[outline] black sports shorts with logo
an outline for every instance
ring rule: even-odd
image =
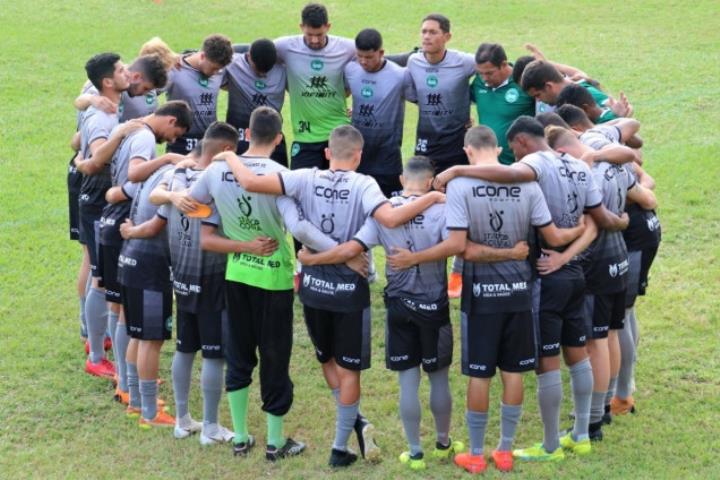
[[[313,343],[318,361],[324,363],[334,358],[337,365],[350,370],[364,370],[370,367],[371,339],[371,311],[369,306],[362,310],[353,312],[335,312],[303,306],[305,321],[309,335]]]
[[[172,289],[161,291],[148,290],[123,286],[121,295],[126,321],[127,334],[132,338],[143,340],[170,340],[172,332]]]
[[[214,359],[223,358],[222,341],[222,330],[224,311],[208,312],[200,311],[196,313],[183,310],[178,308],[176,314],[176,322],[177,326],[176,339],[176,350],[182,353],[194,353],[200,350],[203,358],[209,358]]]

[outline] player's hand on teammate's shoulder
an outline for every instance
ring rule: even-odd
[[[134,119],[125,122],[121,124],[117,131],[118,135],[122,137],[127,137],[131,133],[140,129],[144,127],[144,122],[139,119]]]
[[[352,258],[346,262],[346,265],[352,270],[364,277],[367,278],[369,271],[369,260],[368,256],[366,252],[362,252],[362,253]]]
[[[187,160],[187,158],[185,155],[174,153],[167,153],[165,155],[168,161],[168,163],[171,163],[177,166],[181,161]]]
[[[433,187],[436,191],[445,192],[447,184],[451,180],[455,177],[455,173],[454,166],[442,172],[438,173],[435,177],[433,181]]]
[[[234,157],[237,158],[237,157],[234,152],[229,151],[225,151],[216,155],[212,160],[215,161],[226,161]]]
[[[445,203],[446,201],[446,194],[440,191],[432,191],[425,194],[430,196],[434,201],[434,203]]]
[[[193,168],[197,166],[197,162],[194,159],[190,158],[184,157],[184,159],[175,164],[176,168]]]
[[[93,95],[90,101],[91,105],[96,108],[106,113],[110,114],[117,113],[118,109],[118,105],[105,96],[99,95]]]

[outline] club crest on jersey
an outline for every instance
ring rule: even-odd
[[[518,100],[519,96],[519,91],[515,88],[510,88],[506,93],[504,97],[507,103],[514,103]]]
[[[434,88],[438,86],[439,82],[438,77],[434,75],[428,75],[426,78],[426,85],[431,88]]]
[[[504,222],[502,216],[505,212],[501,210],[502,211],[495,211],[490,214],[490,226],[494,232],[498,232],[503,228]]]
[[[263,80],[259,80],[259,79],[255,81],[255,88],[262,90],[266,88],[266,84]]]
[[[199,85],[206,88],[208,87],[209,81],[207,77],[201,76],[198,81]]]
[[[154,95],[149,94],[145,96],[145,100],[147,105],[151,105],[154,103],[154,99],[155,99]]]
[[[311,67],[314,71],[318,71],[322,70],[324,66],[324,62],[320,59],[313,59],[310,64]]]
[[[291,150],[291,156],[296,156],[300,151],[300,145],[297,143],[293,143]]]
[[[361,96],[365,98],[369,98],[373,96],[374,93],[372,88],[368,86],[366,86],[361,89]]]

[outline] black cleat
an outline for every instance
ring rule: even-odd
[[[247,441],[236,444],[232,443],[233,453],[234,456],[246,456],[249,452],[255,445],[255,440],[252,435],[248,435]]]
[[[328,463],[330,467],[336,468],[347,467],[351,465],[356,462],[358,458],[356,454],[349,451],[338,450],[333,448],[331,452],[330,458]]]
[[[592,442],[599,441],[603,441],[603,434],[602,430],[603,420],[595,423],[589,423],[589,437]]]
[[[612,422],[611,406],[609,405],[605,405],[604,410],[604,414],[602,418],[602,423],[605,425],[610,425]]]
[[[380,454],[380,449],[375,442],[373,437],[374,431],[374,426],[362,415],[358,414],[354,426],[354,430],[356,434],[359,447],[360,453],[365,460],[375,461],[379,460]]]
[[[306,445],[301,442],[297,442],[288,437],[285,444],[282,448],[277,448],[272,445],[267,445],[266,450],[266,459],[273,462],[286,457],[295,456],[301,454],[306,449]]]

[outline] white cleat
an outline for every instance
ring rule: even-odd
[[[201,430],[200,441],[201,445],[206,446],[222,443],[228,443],[232,441],[235,435],[234,432],[218,424],[211,424]]]
[[[189,413],[182,417],[176,419],[176,423],[174,429],[174,437],[177,439],[183,439],[188,437],[193,434],[202,431],[202,423],[197,421],[193,420]]]

